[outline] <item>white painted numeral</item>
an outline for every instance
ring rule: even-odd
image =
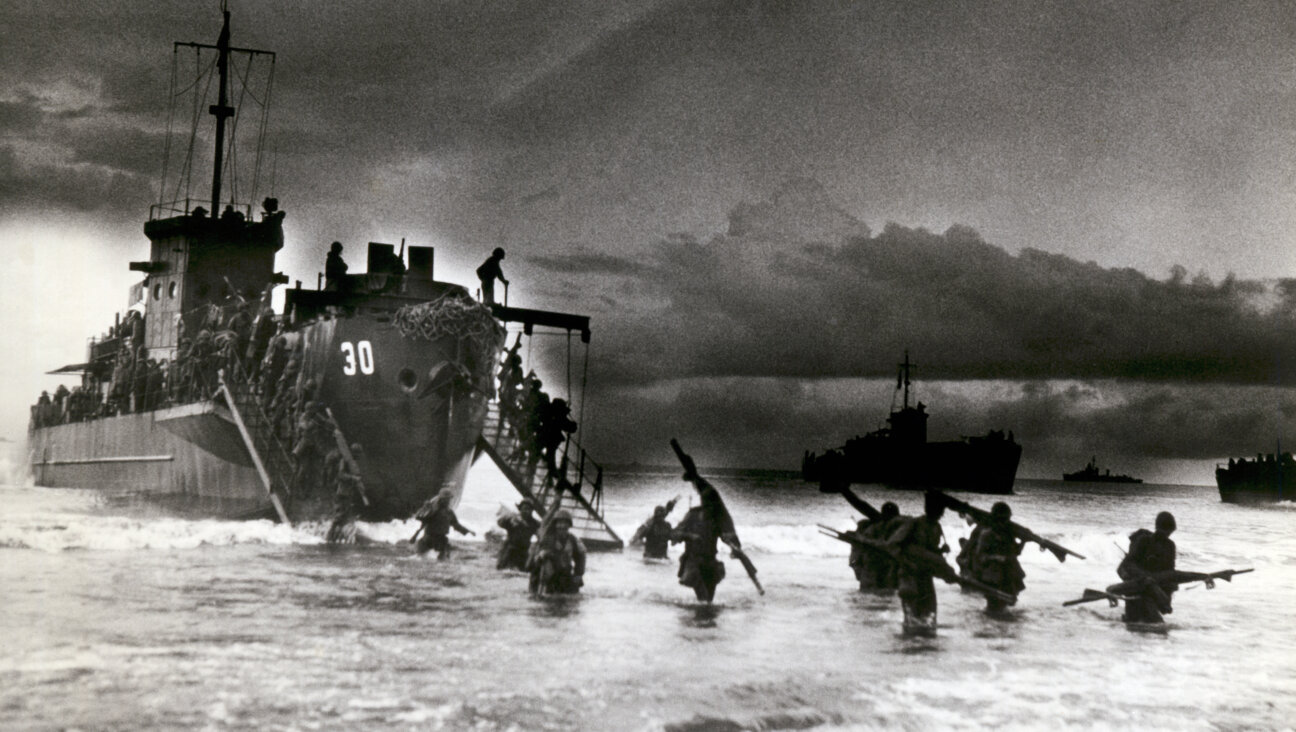
[[[353,344],[349,342],[345,342],[341,344],[341,350],[344,355],[345,361],[343,367],[343,371],[344,375],[355,375],[357,371],[356,367],[355,352]]]
[[[371,375],[374,371],[374,362],[371,344],[368,340],[358,342],[359,367],[361,372],[366,375]]]
[[[363,374],[370,375],[374,373],[374,361],[372,347],[370,341],[364,340],[353,346],[352,342],[343,342],[340,347],[344,356],[343,373],[348,376],[355,375],[358,371]],[[357,354],[358,356],[358,370],[357,367]]]

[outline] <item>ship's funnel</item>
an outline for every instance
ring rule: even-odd
[[[390,260],[395,257],[395,246],[391,244],[386,244],[374,242],[368,243],[368,250],[367,271],[371,273],[384,271],[385,267]]]
[[[409,262],[407,276],[420,279],[432,280],[434,265],[434,247],[410,246],[408,250],[408,258]]]

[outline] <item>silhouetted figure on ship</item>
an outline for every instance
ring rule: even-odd
[[[326,258],[325,269],[325,289],[329,291],[345,291],[345,277],[348,270],[348,266],[341,256],[343,245],[336,241],[331,244],[330,250]]]
[[[638,528],[628,544],[632,546],[642,543],[644,547],[643,554],[644,558],[659,559],[668,559],[668,548],[673,528],[667,518],[677,501],[674,497],[664,505],[659,505],[654,508],[653,515]]]
[[[275,334],[277,326],[272,308],[265,305],[258,314],[252,327],[248,346],[242,355],[247,371],[248,380],[255,382],[259,375],[264,357],[271,341]]]
[[[571,513],[565,509],[558,509],[538,541],[529,560],[531,576],[529,586],[531,593],[538,596],[558,594],[577,594],[582,586],[586,562],[586,549],[582,541],[570,532],[573,521]]]
[[[52,399],[52,411],[54,424],[67,422],[68,406],[71,393],[64,384],[59,384],[54,393]]]
[[[1155,519],[1155,531],[1140,529],[1130,535],[1130,549],[1117,568],[1118,576],[1127,583],[1136,582],[1136,598],[1127,601],[1123,621],[1140,623],[1163,623],[1163,614],[1172,613],[1171,596],[1178,588],[1178,583],[1169,579],[1159,583],[1153,575],[1157,573],[1168,573],[1176,568],[1176,545],[1169,537],[1176,529],[1176,521],[1170,512],[1160,512]]]
[[[507,569],[526,570],[532,539],[540,528],[540,520],[534,515],[534,505],[531,499],[524,497],[517,505],[517,513],[505,515],[498,519],[497,523],[507,534],[497,557],[497,569],[502,570]]]
[[[1010,526],[1012,512],[1007,503],[1000,501],[992,505],[990,521],[983,525],[979,524],[969,541],[971,548],[967,569],[971,578],[1000,591],[1015,596],[1025,589],[1024,580],[1025,575],[1018,558],[1024,543],[1015,537]],[[986,610],[990,612],[1002,612],[1008,606],[1003,600],[988,595]]]
[[[52,401],[48,391],[42,390],[35,405],[32,407],[32,416],[36,426],[41,427],[48,425],[50,422],[50,413]]]
[[[437,495],[425,502],[415,515],[416,520],[421,521],[421,526],[411,538],[410,542],[416,542],[416,552],[421,555],[433,550],[437,551],[438,559],[446,559],[452,550],[448,535],[451,528],[464,535],[476,535],[473,531],[460,524],[452,508],[454,497],[453,491],[449,488],[444,488]]]
[[[144,400],[144,410],[149,411],[157,409],[164,405],[166,389],[165,384],[167,372],[167,360],[155,361],[150,359],[146,378]]]
[[[242,303],[237,308],[227,324],[227,329],[234,333],[237,351],[234,355],[236,361],[241,361],[249,351],[249,347],[252,340],[253,330],[253,319],[249,307],[246,303]]]
[[[258,387],[261,407],[269,412],[277,391],[278,381],[286,365],[289,355],[288,338],[281,334],[277,334],[271,340],[268,346],[258,374]],[[278,333],[282,332],[282,324],[276,327]]]
[[[505,257],[504,249],[496,247],[487,259],[477,268],[476,272],[481,284],[482,302],[489,305],[494,303],[494,284],[497,279],[505,285],[509,284],[508,280],[504,277],[500,263]]]
[[[227,205],[220,216],[220,222],[228,224],[243,224],[245,217],[241,211],[237,211],[232,205]]]

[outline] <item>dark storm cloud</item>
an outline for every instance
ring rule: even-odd
[[[119,224],[122,217],[137,222],[140,217],[139,202],[147,202],[154,194],[146,178],[126,172],[93,165],[76,166],[29,164],[22,163],[12,147],[0,144],[0,208],[12,213],[21,211],[46,213],[57,210],[80,212],[103,212],[109,214],[109,220]],[[123,213],[122,201],[128,201],[134,205]]]
[[[970,379],[1117,378],[1149,381],[1287,385],[1296,383],[1296,330],[1292,325],[1292,288],[1228,277],[1217,283],[1179,268],[1160,281],[1130,269],[1111,269],[1030,248],[1014,256],[958,225],[941,234],[889,224],[876,236],[847,236],[835,242],[816,240],[853,222],[805,181],[797,181],[763,204],[740,204],[728,233],[701,242],[679,237],[658,242],[653,268],[644,270],[641,286],[666,304],[614,331],[628,343],[671,342],[677,376],[777,376],[807,378],[878,376],[888,373],[905,348],[914,354],[926,379]],[[631,380],[664,375],[659,366],[633,358],[619,360],[618,377]],[[806,217],[807,206],[821,215]]]
[[[160,151],[164,148],[165,135],[135,129],[106,127],[77,133],[64,139],[70,147],[74,163],[87,163],[128,174],[132,174],[149,181],[156,180],[161,168]]]
[[[642,273],[647,269],[646,265],[625,258],[607,254],[583,252],[556,256],[528,256],[529,262],[542,270],[570,274],[609,275],[634,275]]]

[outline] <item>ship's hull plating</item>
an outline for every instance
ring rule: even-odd
[[[151,497],[179,507],[201,507],[213,515],[236,516],[259,512],[269,506],[268,498],[250,461],[229,459],[241,448],[222,427],[210,404],[185,406],[33,429],[29,434],[31,469],[36,485],[97,489],[119,495]],[[196,443],[166,428],[171,420],[189,421],[193,436],[221,452],[222,447],[233,448],[225,457],[198,447]]]
[[[314,385],[316,399],[330,408],[347,442],[363,447],[357,458],[369,502],[361,516],[372,521],[408,517],[429,497],[447,486],[459,497],[484,418],[493,362],[467,352],[461,339],[449,336],[433,339],[405,336],[386,318],[358,316],[310,323],[300,329],[302,362],[295,390]],[[36,428],[29,431],[29,456],[36,485],[99,489],[149,498],[170,506],[222,517],[270,514],[270,497],[229,410],[221,399],[146,412]],[[284,502],[293,521],[327,519],[332,513],[333,487],[316,480],[297,486]]]
[[[1270,470],[1256,469],[1254,464],[1249,472],[1236,469],[1216,468],[1217,485],[1222,503],[1268,503],[1296,500],[1296,466],[1287,466],[1283,470],[1274,465]]]
[[[999,440],[981,444],[965,442],[934,442],[908,446],[897,446],[881,441],[871,444],[856,445],[844,453],[843,467],[850,482],[879,484],[898,489],[919,490],[933,489],[991,494],[1011,494],[1021,454],[1021,446],[1014,442]]]

